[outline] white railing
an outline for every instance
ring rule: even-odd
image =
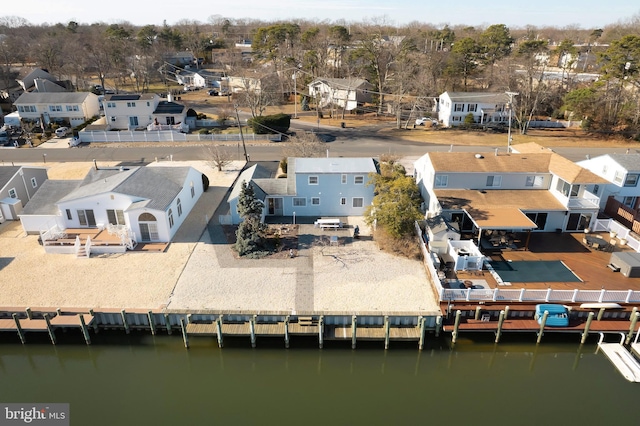
[[[621,240],[626,240],[626,245],[628,246],[637,252],[640,252],[640,239],[633,234],[630,230],[623,225],[616,221],[612,219],[598,219],[595,224],[594,231],[597,232],[615,232],[618,239]]]
[[[90,237],[87,237],[85,244],[85,253],[86,257],[90,257],[90,253],[91,247],[92,246]]]
[[[569,303],[604,302],[627,303],[635,303],[640,302],[640,291],[629,290],[625,291],[615,290],[557,290],[549,289],[545,290],[509,289],[505,290],[497,288],[492,290],[480,289],[443,289],[439,281],[436,281],[436,286],[440,291],[442,301],[482,301],[491,300],[495,301],[532,302],[550,302]]]

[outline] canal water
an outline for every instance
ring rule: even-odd
[[[472,340],[461,338],[453,350],[448,347],[448,340],[431,338],[421,353],[414,344],[392,343],[389,351],[383,351],[383,342],[358,343],[358,349],[351,351],[350,342],[326,342],[323,350],[317,349],[317,341],[292,338],[290,350],[284,350],[282,339],[258,339],[258,349],[250,349],[249,339],[225,340],[225,349],[219,349],[214,338],[190,338],[191,348],[186,350],[179,336],[151,336],[145,333],[113,334],[102,332],[92,337],[92,346],[85,346],[79,333],[61,333],[57,347],[52,345],[43,336],[28,334],[29,343],[23,347],[14,336],[0,335],[0,402],[58,402],[70,404],[71,424],[80,426],[149,425],[441,425],[519,425],[564,424],[637,424],[637,404],[640,387],[626,381],[592,343],[581,347],[576,336],[570,336],[570,343],[551,336],[539,346],[529,342],[536,337],[509,341],[506,337],[496,346],[485,337]]]

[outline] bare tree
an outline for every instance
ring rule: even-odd
[[[286,157],[320,157],[324,155],[326,151],[326,144],[322,141],[312,132],[298,134],[289,138],[289,141],[283,151]]]
[[[229,151],[222,149],[218,146],[208,147],[209,157],[211,160],[211,165],[219,170],[217,171],[222,171],[224,167],[232,162],[232,156]]]

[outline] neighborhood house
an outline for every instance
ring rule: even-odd
[[[369,174],[378,172],[376,162],[371,158],[288,158],[287,174],[286,178],[274,178],[268,170],[257,164],[241,173],[228,198],[232,223],[237,225],[241,221],[237,208],[242,183],[246,182],[252,186],[256,195],[264,204],[263,216],[305,216],[309,217],[332,216],[362,216],[367,206],[371,204],[374,194],[373,186],[367,185]]]

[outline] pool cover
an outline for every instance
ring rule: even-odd
[[[492,261],[490,263],[503,281],[508,282],[581,282],[582,280],[569,269],[565,265],[562,261],[514,261],[510,262],[504,261]]]

